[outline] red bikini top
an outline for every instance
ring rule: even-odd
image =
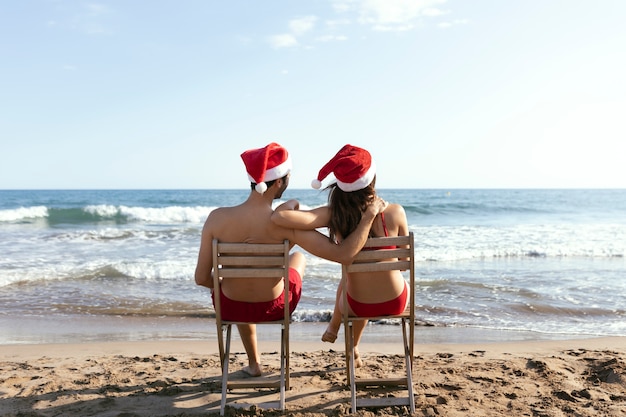
[[[363,250],[370,250],[389,249],[395,249],[398,247],[396,246],[383,246],[381,247],[369,247],[361,249]],[[385,237],[388,237],[388,230],[386,226],[384,215],[384,212],[381,212],[380,214],[383,228]]]

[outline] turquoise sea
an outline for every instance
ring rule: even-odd
[[[193,278],[202,225],[209,212],[217,206],[234,205],[248,197],[248,190],[4,190],[0,194],[0,344],[128,340],[202,339],[215,336],[209,290],[195,286]],[[497,335],[497,339],[570,338],[626,334],[626,190],[547,190],[391,189],[378,191],[384,199],[404,205],[416,242],[416,292],[418,324],[424,329],[448,329],[459,334]],[[340,274],[339,265],[308,255],[302,299],[294,315],[294,327],[303,322],[321,323],[328,320]],[[298,198],[305,208],[326,204],[326,192],[288,189],[283,198]],[[372,332],[384,332],[388,324],[372,324]]]

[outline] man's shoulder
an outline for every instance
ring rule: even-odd
[[[219,207],[212,210],[208,215],[205,222],[204,226],[204,230],[216,230],[220,229],[224,225],[230,223],[232,219],[236,218],[235,214],[232,207]]]
[[[209,214],[208,218],[235,216],[240,206],[221,206],[223,207],[218,207],[211,210]]]

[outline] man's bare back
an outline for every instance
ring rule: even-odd
[[[205,224],[203,231],[211,241],[215,238],[223,242],[264,243],[279,243],[287,239],[291,240],[293,236],[292,231],[275,225],[271,220],[272,208],[262,199],[250,198],[239,206],[218,208],[211,212]],[[232,281],[228,281],[222,286],[222,290],[228,298],[239,301],[257,302],[273,300],[283,292],[283,281],[279,279],[251,279],[241,278],[234,285]]]

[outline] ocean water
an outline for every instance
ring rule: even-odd
[[[193,278],[203,221],[213,208],[237,204],[246,198],[249,190],[0,190],[0,343],[11,343],[156,338],[201,338],[216,331],[211,325],[203,326],[213,315],[209,290],[195,285]],[[384,199],[403,205],[416,241],[416,310],[420,326],[498,332],[553,337],[626,336],[626,190],[378,190]],[[340,276],[339,265],[306,254],[307,262],[302,299],[293,317],[296,322],[327,322]],[[326,204],[326,192],[288,189],[283,198],[300,200],[304,208]],[[390,324],[372,324],[384,329]]]

